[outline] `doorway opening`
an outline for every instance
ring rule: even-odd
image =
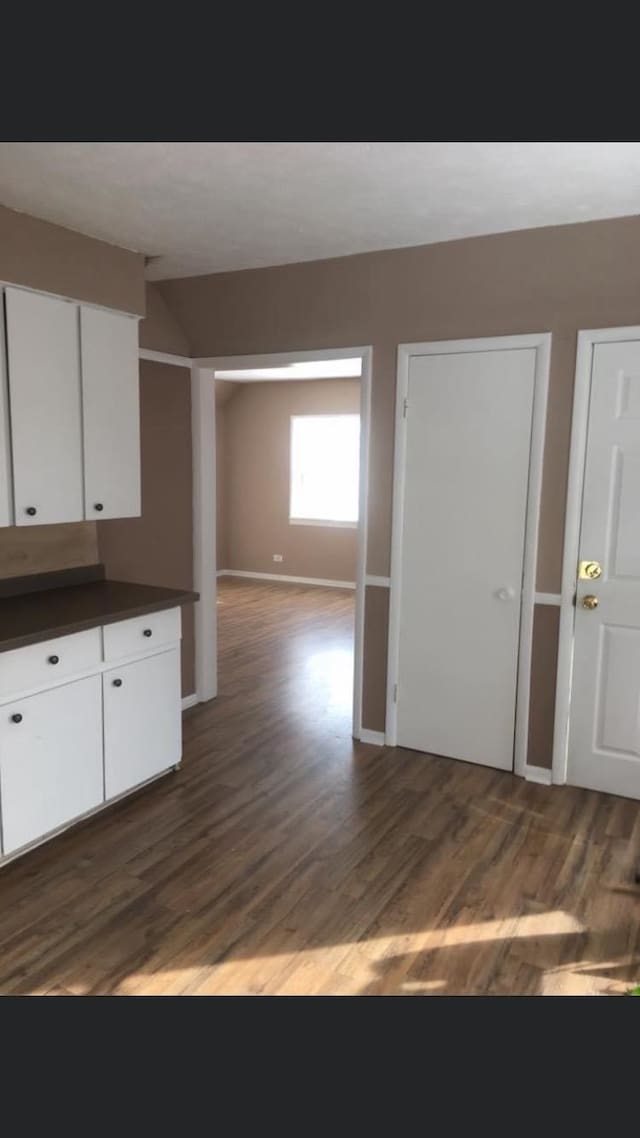
[[[349,723],[352,736],[361,738],[362,658],[366,549],[371,349],[354,348],[194,361],[192,384],[194,460],[194,559],[196,586],[202,597],[196,617],[196,678],[198,698],[202,703],[218,694],[218,667],[221,660],[223,691],[234,670],[233,661],[242,661],[243,676],[236,673],[234,683],[250,683],[268,677],[272,651],[286,656],[291,671],[277,669],[290,712],[307,708],[335,725]]]

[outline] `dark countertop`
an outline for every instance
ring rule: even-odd
[[[34,591],[0,597],[0,652],[20,647],[130,618],[196,601],[200,596],[193,591],[173,589],[102,579],[47,588],[38,588]]]

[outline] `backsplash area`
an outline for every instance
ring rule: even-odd
[[[0,528],[0,579],[94,564],[99,561],[97,545],[96,525],[93,521],[45,526]]]

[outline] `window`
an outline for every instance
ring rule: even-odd
[[[358,521],[360,416],[352,414],[295,416],[291,418],[290,489],[290,523],[355,527]]]

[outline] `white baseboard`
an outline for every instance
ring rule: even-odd
[[[266,573],[260,572],[232,570],[218,570],[216,576],[231,576],[236,577],[288,583],[294,583],[346,589],[356,589],[355,581],[344,581]]]
[[[182,698],[182,710],[184,711],[198,704],[199,700],[198,699],[197,693],[192,693]]]
[[[527,764],[524,769],[524,774],[525,780],[548,786],[552,785],[552,773],[551,769],[542,768],[538,766],[529,765]]]
[[[367,729],[361,728],[359,738],[361,742],[368,744],[381,746],[385,746],[385,736],[384,732],[374,731]]]

